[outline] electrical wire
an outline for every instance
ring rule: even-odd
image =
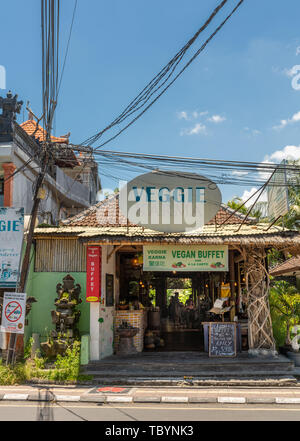
[[[115,120],[98,133],[82,142],[81,145],[94,144],[106,131],[123,122],[130,116],[145,106],[152,96],[160,90],[167,82],[171,77],[182,60],[187,51],[194,43],[200,35],[217,15],[227,2],[227,0],[223,0],[214,10],[204,24],[173,58],[148,84],[137,96],[123,111]],[[207,45],[221,29],[241,5],[245,0],[240,0],[233,10],[229,14],[202,45],[178,73],[146,107],[122,129],[103,143],[95,148],[98,149],[115,139],[143,115],[167,90],[179,77],[198,56],[203,51]],[[164,81],[159,85],[158,85],[163,79]],[[168,76],[169,71],[171,71]]]

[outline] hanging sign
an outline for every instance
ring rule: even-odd
[[[18,280],[20,260],[23,237],[24,223],[24,208],[18,209],[7,207],[0,207],[0,288],[8,288],[10,287],[15,288]]]
[[[216,184],[207,178],[197,174],[175,171],[163,171],[157,170],[152,172],[141,175],[129,182],[121,182],[119,199],[120,209],[123,214],[131,223],[145,227],[156,231],[167,232],[179,232],[198,231],[214,217],[220,208],[221,200],[221,194],[219,189]]]
[[[26,308],[26,293],[17,293],[5,292],[4,295],[2,313],[2,329],[8,332],[13,333],[24,334],[24,328]]]
[[[178,272],[187,271],[207,271],[211,272],[216,271],[228,271],[228,246],[206,245],[145,245],[143,248],[143,271],[174,271]]]
[[[101,247],[99,246],[87,246],[87,265],[86,272],[87,276],[86,285],[86,302],[100,302],[101,298]]]

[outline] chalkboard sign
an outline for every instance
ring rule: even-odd
[[[228,322],[227,323],[221,322],[211,322],[209,329],[209,357],[236,357],[236,323]]]

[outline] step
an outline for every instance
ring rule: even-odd
[[[265,376],[260,375],[236,376],[237,377],[229,376],[204,376],[202,377],[196,376],[192,378],[185,379],[184,376],[178,377],[147,377],[130,377],[120,376],[116,377],[108,376],[95,376],[93,379],[93,384],[115,386],[113,385],[132,386],[157,387],[166,386],[184,386],[203,387],[210,386],[219,387],[223,386],[258,387],[287,387],[300,385],[299,384],[294,376],[279,375],[271,377],[266,372]]]

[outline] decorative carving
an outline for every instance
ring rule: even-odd
[[[252,355],[276,355],[275,343],[273,335],[272,323],[269,304],[269,275],[266,268],[265,261],[265,249],[243,248],[239,250],[243,256],[246,281],[247,300],[248,308],[249,352]]]
[[[17,101],[18,95],[13,96],[10,90],[5,98],[0,97],[0,109],[2,109],[2,114],[0,114],[0,141],[12,141],[13,137],[13,123],[16,119],[16,113],[20,113],[22,105],[23,105],[23,101]]]
[[[68,275],[63,278],[63,283],[57,284],[56,289],[58,296],[55,301],[56,310],[51,310],[52,323],[55,323],[55,330],[51,331],[51,339],[44,343],[40,343],[47,357],[52,357],[58,354],[64,354],[68,346],[72,344],[74,340],[79,338],[79,332],[76,326],[80,317],[80,312],[76,308],[82,301],[80,298],[81,286],[78,284],[75,285],[75,279],[70,275]]]

